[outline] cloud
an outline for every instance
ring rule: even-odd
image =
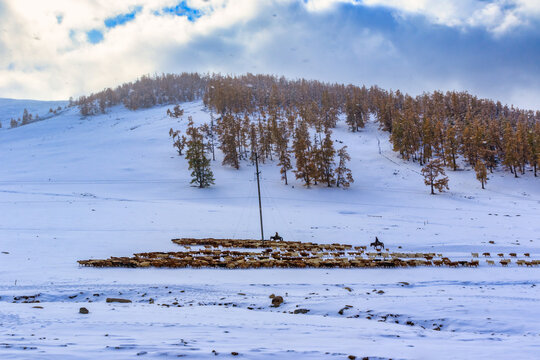
[[[496,0],[492,1],[478,0],[455,0],[451,1],[429,0],[361,0],[362,5],[373,7],[385,7],[392,10],[399,16],[422,16],[432,23],[466,30],[470,28],[482,28],[497,36],[501,36],[511,30],[522,27],[526,27],[540,20],[540,3],[536,0]]]
[[[51,0],[46,2],[25,0],[7,0],[0,4],[0,96],[48,99],[63,99],[115,86],[145,74],[188,71],[233,73],[251,72],[311,78],[327,81],[382,86],[418,94],[425,90],[465,90],[524,106],[540,107],[540,86],[534,81],[540,74],[536,59],[540,56],[540,36],[535,21],[540,8],[535,1],[492,1],[458,0],[452,3],[428,0],[397,1],[389,0],[314,0],[304,1],[282,0],[123,0],[119,1],[101,0]]]

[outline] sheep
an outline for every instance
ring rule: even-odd
[[[484,252],[482,255],[485,257],[491,257],[490,253],[488,252]]]
[[[405,253],[373,252],[365,253],[366,247],[341,244],[320,244],[285,241],[238,240],[228,239],[215,239],[211,238],[201,239],[185,238],[171,240],[176,244],[184,246],[185,250],[177,252],[158,252],[138,253],[131,257],[114,257],[104,260],[80,260],[79,264],[83,266],[106,267],[164,267],[175,268],[190,267],[197,268],[206,267],[240,269],[270,267],[284,268],[325,267],[333,268],[366,267],[381,267],[385,268],[427,266],[448,266],[452,267],[465,266],[475,267],[479,265],[479,261],[452,261],[442,254],[430,253]],[[534,260],[529,263],[520,260],[519,265],[536,266],[540,263]],[[258,251],[244,251],[226,250],[230,248],[258,249]],[[471,253],[473,258],[479,258],[478,253]],[[490,257],[490,253],[483,253],[485,257]],[[198,250],[190,250],[193,245]],[[437,256],[441,260],[432,260]],[[488,264],[495,264],[489,259]],[[370,259],[364,259],[365,254]]]

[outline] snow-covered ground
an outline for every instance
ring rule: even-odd
[[[25,107],[29,113],[34,117],[37,115],[41,118],[47,118],[53,115],[50,110],[58,110],[59,106],[61,111],[69,103],[66,101],[48,101],[24,100],[0,98],[0,123],[2,127],[9,128],[11,118],[16,120],[22,118]]]
[[[186,160],[177,155],[168,134],[169,128],[185,129],[188,114],[200,123],[210,119],[200,102],[184,104],[184,121],[165,117],[166,106],[133,112],[118,106],[105,115],[82,118],[74,108],[49,119],[14,129],[0,128],[0,358],[48,359],[145,358],[187,356],[197,358],[220,357],[267,358],[346,359],[349,354],[362,358],[537,358],[540,348],[540,268],[517,267],[514,259],[508,268],[487,265],[482,258],[479,268],[351,269],[269,269],[247,270],[185,269],[100,269],[78,267],[77,259],[129,256],[136,252],[181,250],[169,240],[177,237],[258,238],[259,230],[254,168],[245,162],[239,171],[221,166],[221,156],[212,164],[217,186],[207,189],[190,187]],[[504,172],[493,173],[484,191],[471,170],[448,172],[451,191],[432,197],[423,182],[418,164],[403,162],[391,150],[387,135],[371,123],[360,133],[349,133],[342,121],[333,136],[348,146],[355,183],[348,190],[320,187],[305,188],[297,182],[284,186],[275,162],[262,165],[263,208],[267,235],[277,231],[288,240],[365,245],[378,236],[391,250],[437,252],[456,258],[470,259],[470,252],[505,253],[529,254],[532,259],[540,259],[540,181],[529,173],[517,179]],[[270,307],[272,293],[283,296],[286,302],[279,308]],[[105,303],[107,296],[131,299],[131,304]],[[10,104],[9,112],[21,114],[26,103]],[[79,307],[86,307],[90,314],[79,314]],[[308,313],[293,313],[298,309],[308,309]]]

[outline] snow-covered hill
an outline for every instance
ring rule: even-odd
[[[48,117],[51,115],[49,111],[52,109],[53,111],[58,109],[58,107],[63,108],[69,103],[66,101],[48,101],[24,100],[0,98],[0,122],[3,128],[10,128],[10,119],[19,119],[22,117],[24,109],[28,110],[29,114],[37,115],[41,118]]]
[[[183,104],[184,121],[166,117],[166,106],[132,112],[118,106],[106,114],[82,119],[75,107],[44,121],[0,131],[0,348],[1,358],[93,358],[100,357],[131,358],[138,353],[151,357],[186,355],[202,358],[236,351],[247,358],[345,358],[349,355],[400,358],[506,358],[510,351],[518,358],[534,358],[540,337],[540,327],[533,319],[540,317],[539,268],[491,267],[482,262],[478,269],[322,270],[214,270],[104,269],[78,268],[77,259],[129,256],[135,252],[179,250],[169,239],[179,237],[258,238],[259,230],[254,167],[244,162],[239,171],[221,166],[221,155],[212,165],[217,185],[206,190],[190,187],[186,160],[177,155],[167,132],[171,128],[185,130],[188,115],[200,124],[210,119],[201,102]],[[392,250],[438,252],[469,260],[471,252],[531,254],[531,258],[540,259],[540,180],[528,174],[515,180],[511,174],[500,172],[491,175],[485,191],[470,170],[449,172],[451,191],[431,197],[416,164],[404,162],[393,153],[387,137],[372,122],[360,133],[349,133],[342,121],[332,136],[349,147],[354,183],[349,190],[321,187],[304,188],[298,181],[284,186],[275,162],[262,165],[262,191],[266,233],[278,231],[288,240],[366,245],[377,236]],[[27,108],[33,113],[52,106],[48,103],[23,102],[15,104],[0,100],[1,121]],[[106,296],[129,297],[135,303],[124,305],[105,304]],[[285,297],[285,304],[277,309],[269,308],[271,292]],[[14,297],[38,294],[39,303],[21,304]],[[308,314],[288,314],[298,308],[310,309]],[[78,315],[81,305],[91,310],[89,315]],[[183,307],[157,306],[176,302]],[[452,352],[437,352],[442,348],[452,348]],[[351,304],[341,315],[337,311]],[[441,331],[431,330],[441,324]]]

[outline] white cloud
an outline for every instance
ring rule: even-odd
[[[11,0],[0,6],[0,95],[10,97],[65,98],[70,95],[99,90],[106,86],[113,86],[146,73],[158,72],[161,59],[166,56],[169,50],[187,43],[196,37],[212,34],[255,17],[259,9],[255,1],[245,0],[234,1],[234,7],[229,1],[221,0],[204,1],[200,0],[187,1],[188,5],[199,9],[206,14],[193,24],[186,17],[169,14],[155,17],[155,11],[178,4],[176,0],[123,0],[119,1],[99,0],[94,1],[88,0],[72,1],[68,0],[34,1]],[[110,30],[103,24],[105,19],[130,12],[139,5],[144,9],[131,21]],[[103,32],[104,40],[96,45],[88,42],[87,32],[94,29]],[[58,15],[63,19],[59,23]]]
[[[186,0],[189,6],[200,10],[203,15],[193,23],[185,17],[168,14],[156,16],[155,11],[178,4],[179,0],[48,0],[4,0],[0,5],[0,97],[48,99],[63,99],[115,86],[145,74],[188,71],[236,73],[255,72],[332,81],[380,86],[419,93],[423,90],[456,88],[463,89],[468,83],[470,91],[483,90],[457,71],[453,79],[432,66],[429,70],[386,32],[355,20],[351,6],[367,9],[384,6],[398,17],[423,16],[433,23],[456,28],[481,27],[500,37],[515,27],[523,26],[540,14],[538,1],[520,0],[488,2],[476,0],[439,1],[431,0],[398,1],[394,0],[311,0],[306,2],[299,0]],[[142,7],[133,20],[109,30],[105,25],[105,19],[130,12],[137,7]],[[104,32],[104,40],[94,45],[88,42],[87,32],[94,29]],[[485,92],[489,96],[498,96],[495,92]]]
[[[364,6],[382,6],[393,10],[401,16],[416,15],[423,16],[430,21],[436,24],[464,29],[471,28],[482,28],[498,36],[502,35],[513,29],[523,26],[527,26],[531,20],[540,20],[540,0],[495,0],[491,1],[479,0],[454,0],[450,1],[432,0],[360,0]]]

